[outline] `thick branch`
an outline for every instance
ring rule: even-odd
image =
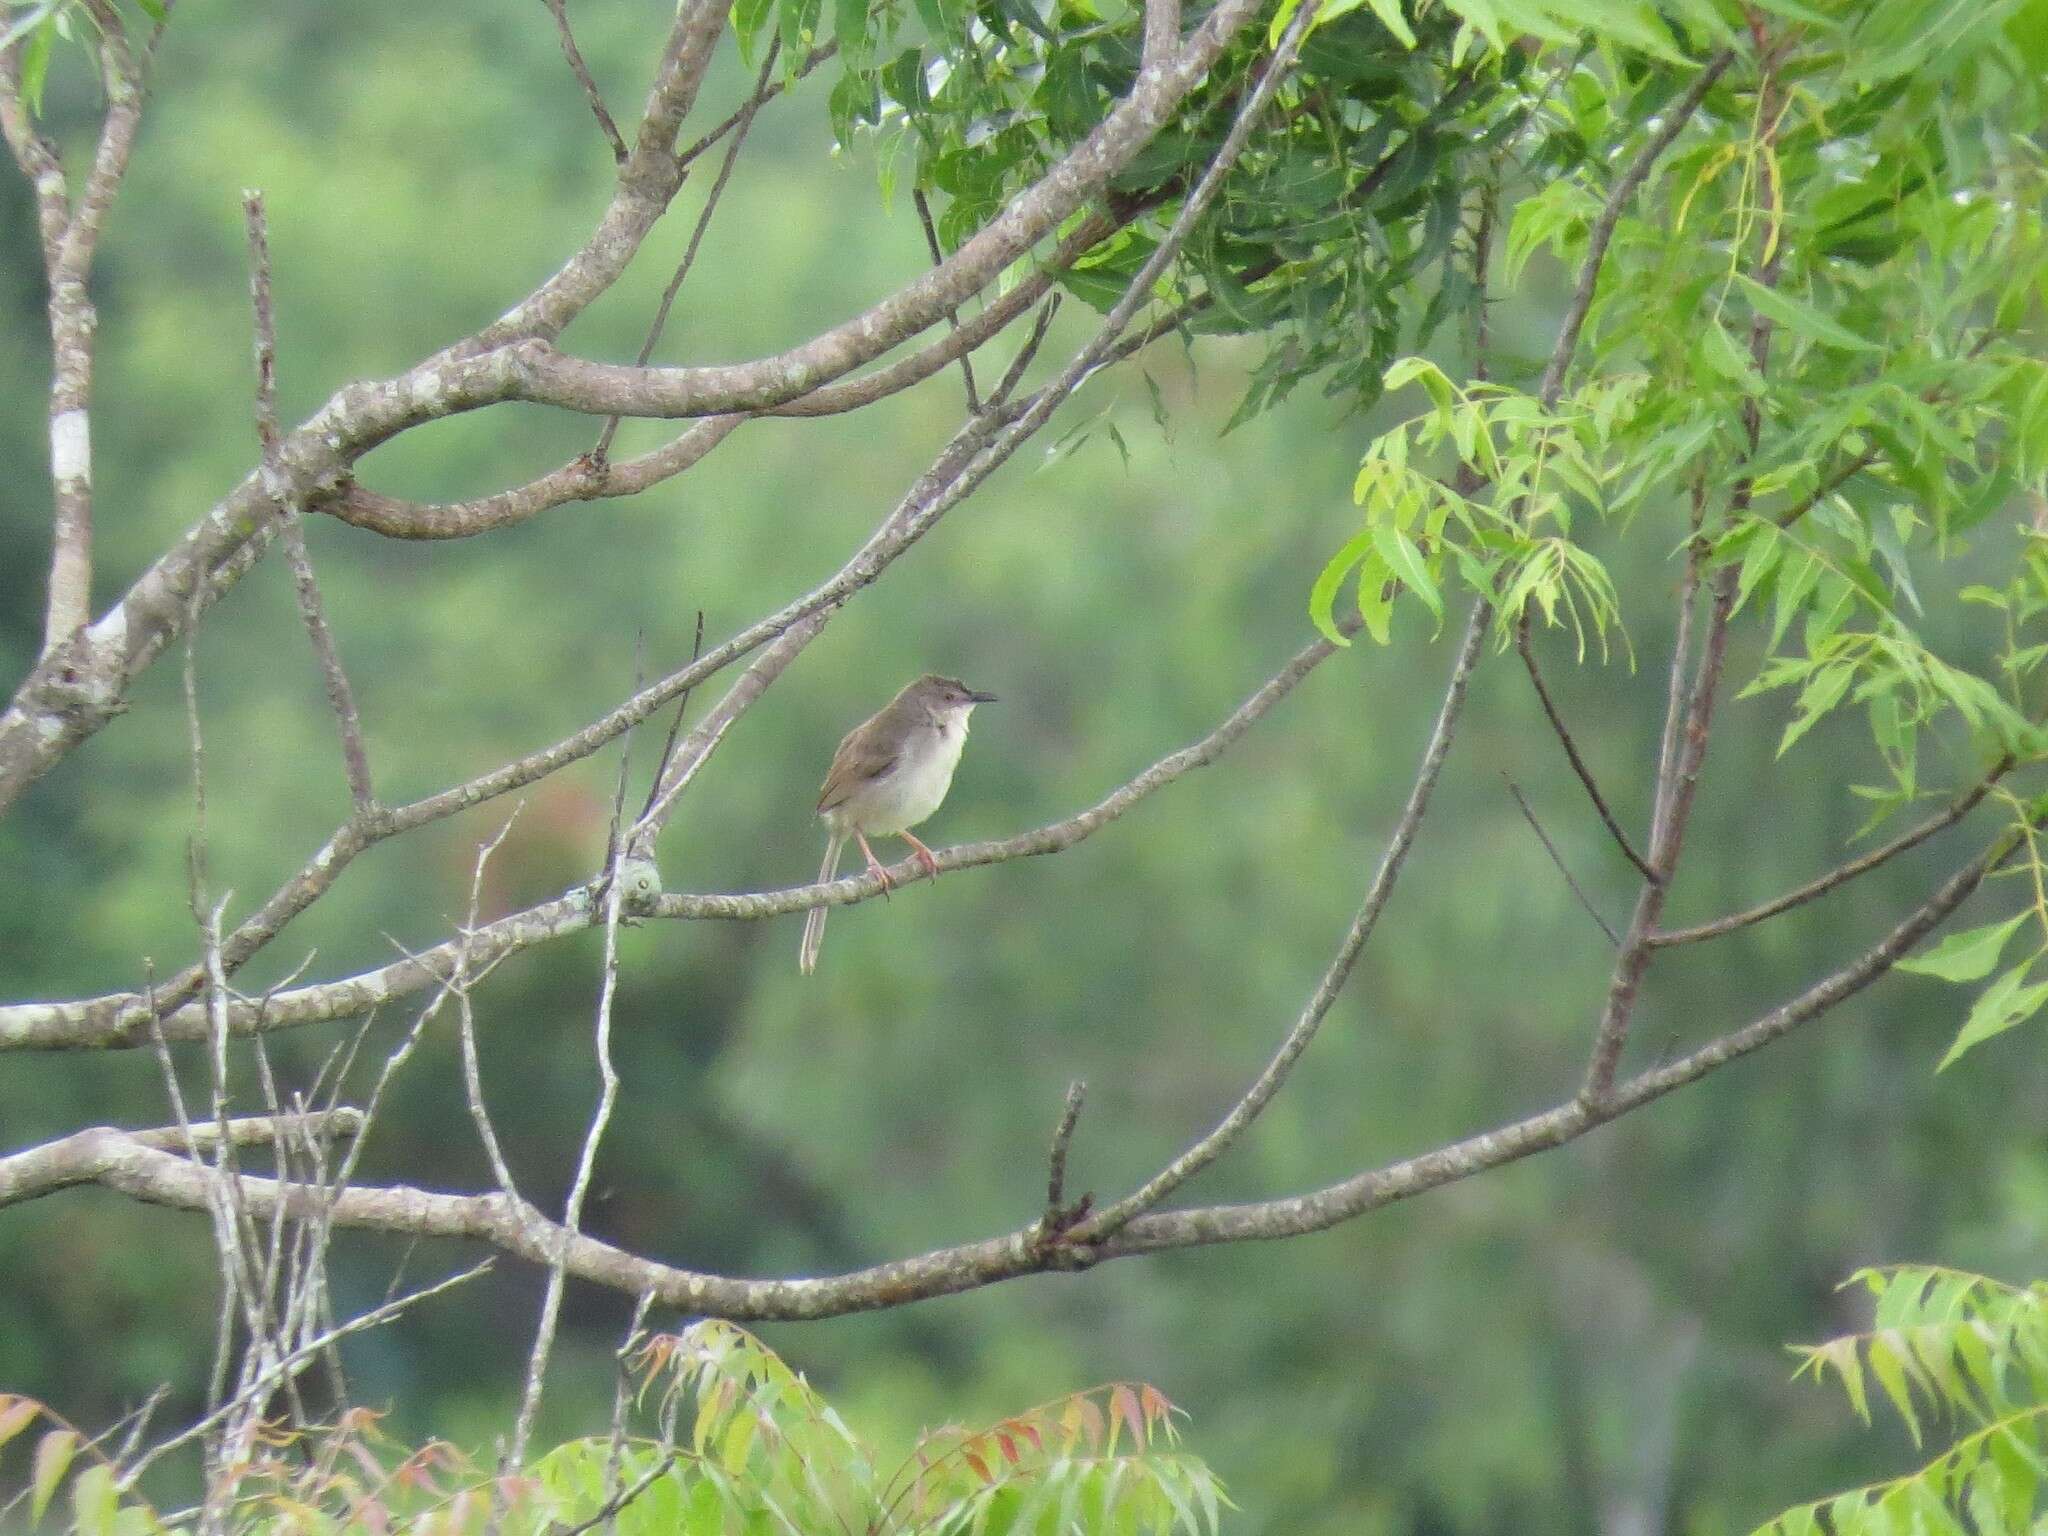
[[[504,1194],[452,1195],[406,1187],[345,1189],[332,1198],[331,1221],[339,1227],[481,1241],[542,1267],[561,1261],[570,1276],[686,1311],[743,1320],[814,1319],[899,1306],[1048,1270],[1081,1268],[1108,1259],[1216,1243],[1272,1240],[1325,1230],[1392,1203],[1565,1143],[1749,1054],[1825,1013],[1869,985],[1967,899],[2011,844],[2004,838],[1960,871],[1864,955],[1775,1010],[1670,1064],[1627,1081],[1597,1106],[1579,1098],[1497,1129],[1302,1195],[1258,1202],[1143,1214],[1101,1244],[1045,1243],[1037,1222],[1000,1237],[826,1278],[738,1280],[675,1267],[572,1233]],[[151,1203],[192,1210],[207,1210],[212,1171],[104,1127],[72,1137],[65,1183],[96,1182]],[[321,1191],[243,1174],[238,1180],[245,1207],[259,1219],[279,1210],[308,1219],[328,1218]]]
[[[614,280],[675,188],[673,135],[723,25],[724,7],[710,0],[689,0],[677,22],[617,197],[593,238],[563,270],[494,325],[390,382],[349,385],[280,445],[276,475],[250,476],[142,577],[116,607],[85,631],[83,654],[62,665],[39,665],[0,716],[0,809],[122,709],[130,683],[203,608],[188,601],[196,589],[211,600],[214,575],[230,566],[254,539],[271,535],[282,502],[301,505],[342,488],[355,459],[382,441],[429,420],[512,399],[553,400],[604,415],[712,415],[779,405],[846,373],[931,324],[989,282],[1091,197],[1151,139],[1258,9],[1254,0],[1222,0],[1166,69],[1146,77],[1077,148],[936,269],[854,319],[781,357],[711,369],[620,369],[563,357],[548,342]]]
[[[128,1143],[160,1153],[206,1155],[217,1151],[223,1140],[219,1123],[203,1121],[133,1132],[106,1126],[86,1129],[45,1144],[0,1157],[0,1206],[38,1198],[55,1190],[97,1180],[109,1146]],[[274,1146],[280,1143],[301,1143],[310,1137],[351,1138],[362,1129],[363,1115],[353,1108],[322,1112],[240,1118],[225,1121],[228,1140],[240,1147]]]
[[[388,537],[425,540],[465,538],[520,524],[559,505],[636,495],[690,469],[749,417],[741,413],[699,419],[659,449],[628,461],[600,461],[586,455],[517,488],[462,502],[434,504],[405,501],[378,494],[352,482],[338,495],[320,502],[315,509]]]

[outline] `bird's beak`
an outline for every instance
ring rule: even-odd
[[[998,696],[992,693],[969,690],[968,695],[969,701],[976,704],[994,702],[998,702]]]

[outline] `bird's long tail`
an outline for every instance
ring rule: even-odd
[[[811,909],[807,915],[803,933],[799,964],[803,975],[814,972],[821,946],[828,908],[822,905]],[[832,834],[829,839],[818,877],[819,884],[835,878],[845,839],[841,834]]]

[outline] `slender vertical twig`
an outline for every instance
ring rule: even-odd
[[[767,99],[766,84],[779,55],[780,37],[770,41],[757,77],[755,89],[741,109],[737,119],[737,129],[692,230],[684,254],[663,293],[647,335],[636,356],[636,365],[647,364],[666,326],[672,306],[695,261],[710,222],[727,185],[760,105]],[[622,419],[615,415],[607,419],[589,456],[595,463],[605,463]]]
[[[943,263],[944,254],[927,196],[922,188],[913,187],[911,195],[913,205],[919,219],[933,266],[938,267]],[[970,355],[963,354],[959,360],[964,382],[966,407],[970,414],[978,415],[982,412]],[[951,330],[957,334],[960,327],[957,309],[948,309],[945,316]]]
[[[280,534],[292,576],[299,610],[321,672],[328,702],[339,727],[346,780],[356,815],[367,816],[374,808],[371,778],[359,713],[330,629],[304,537],[299,507],[286,503]],[[267,475],[281,483],[277,460],[280,437],[276,400],[276,339],[266,207],[261,191],[245,190],[243,196],[250,267],[256,385],[256,423]]]
[[[542,0],[555,20],[560,45],[566,60],[611,148],[615,162],[623,165],[629,156],[629,150],[575,41],[566,12],[565,0]]]

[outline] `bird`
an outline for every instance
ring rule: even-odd
[[[927,673],[904,687],[885,707],[843,737],[818,795],[817,814],[827,828],[828,840],[818,882],[834,879],[847,837],[855,839],[886,896],[893,883],[868,842],[869,835],[900,835],[932,879],[939,873],[935,855],[908,830],[932,816],[946,797],[966,740],[970,715],[977,705],[996,701],[995,694],[974,690],[955,678]],[[813,907],[806,918],[799,963],[802,974],[814,972],[828,908]]]

